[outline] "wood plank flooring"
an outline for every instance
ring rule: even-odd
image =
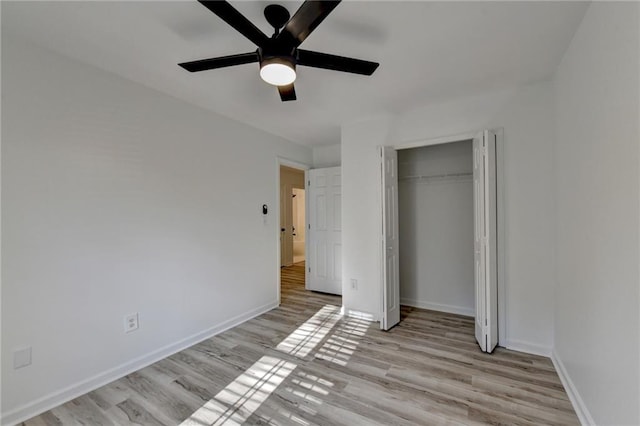
[[[162,425],[263,424],[286,425],[420,425],[443,424],[573,425],[579,423],[566,394],[549,359],[498,348],[491,356],[480,352],[474,340],[473,318],[406,307],[402,308],[402,322],[388,333],[380,331],[377,323],[339,316],[340,297],[310,292],[304,290],[304,263],[282,269],[282,303],[280,307],[234,328],[27,421],[23,425]]]

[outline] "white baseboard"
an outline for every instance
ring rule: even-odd
[[[1,415],[1,424],[7,426],[14,425],[60,405],[147,366],[227,330],[277,307],[279,302],[274,301],[227,320],[222,323],[139,357],[89,378],[52,393]]]
[[[475,316],[475,312],[473,308],[467,308],[458,306],[442,304],[435,303],[405,298],[400,298],[400,304],[403,305],[424,309],[450,313],[467,316]]]
[[[562,383],[567,393],[580,422],[583,426],[592,425],[596,425],[586,405],[582,399],[577,389],[573,383],[563,363],[554,349],[551,355],[551,359]]]
[[[508,349],[520,352],[547,357],[549,358],[551,355],[551,349],[550,347],[523,341],[513,340],[508,340],[505,342],[500,342],[500,346],[503,346]]]

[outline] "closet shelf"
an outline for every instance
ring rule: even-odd
[[[399,177],[399,181],[408,181],[417,180],[421,181],[440,180],[449,180],[469,178],[473,178],[473,173],[469,172],[467,173],[453,173],[433,175],[417,175],[405,176]]]

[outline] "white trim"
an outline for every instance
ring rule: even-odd
[[[521,352],[529,354],[537,355],[549,358],[551,355],[551,347],[529,342],[516,340],[509,340],[504,343],[499,345],[511,350]]]
[[[307,164],[288,159],[284,157],[278,156],[277,155],[277,160],[279,167],[280,165],[296,169],[303,170],[308,170],[312,167]],[[279,173],[279,169],[278,167],[278,171]]]
[[[305,289],[309,291],[309,283],[311,279],[310,274],[310,265],[309,256],[311,252],[310,248],[311,246],[311,235],[309,223],[310,214],[310,210],[309,171],[310,169],[304,171],[305,202],[305,270]]]
[[[426,301],[421,301],[413,299],[404,298],[400,298],[400,304],[417,308],[430,310],[449,313],[473,317],[475,316],[475,310],[472,308],[467,308],[459,306],[435,303]]]
[[[0,241],[3,241],[2,236],[2,228],[1,224],[3,223],[1,219],[2,217],[2,212],[1,203],[2,197],[1,195],[2,191],[1,178],[2,172],[0,174]],[[2,273],[2,263],[0,260],[0,324],[1,322],[2,314],[1,310],[2,302]],[[2,391],[1,380],[0,381],[0,411],[1,409],[2,395]],[[2,362],[2,350],[0,350],[0,366],[4,365]],[[2,151],[2,143],[0,139],[0,158]],[[1,250],[2,243],[0,246],[0,259],[2,259]],[[1,104],[0,107],[0,122],[2,117],[1,110]],[[0,7],[0,23],[1,21],[1,9]],[[0,167],[0,172],[1,172],[1,165]],[[0,164],[2,164],[1,160]],[[2,328],[0,325],[0,329]],[[0,424],[2,423],[0,420]],[[1,70],[0,75],[1,77]],[[0,53],[1,58],[1,52]],[[5,298],[6,301],[6,295]],[[0,377],[1,378],[1,372]],[[1,416],[1,410],[0,413]],[[1,46],[0,50],[1,51]]]
[[[136,371],[218,334],[271,310],[278,306],[278,302],[274,301],[232,318],[201,332],[195,334],[130,361],[59,390],[2,414],[1,424],[8,426],[18,424],[46,411],[94,390],[102,386]]]
[[[399,150],[423,147],[426,146],[457,142],[461,141],[472,140],[478,132],[477,131],[473,132],[465,133],[454,135],[444,136],[436,138],[424,139],[396,143],[393,147],[394,149]]]
[[[307,171],[312,167],[304,163],[299,162],[280,156],[276,156],[276,200],[274,212],[274,222],[276,226],[276,261],[277,266],[276,289],[277,306],[279,306],[281,302],[281,267],[282,263],[281,258],[280,235],[281,231],[280,216],[280,206],[281,202],[280,197],[280,172],[281,166],[289,167],[304,171],[304,175],[305,183],[304,187],[305,191],[305,226],[308,226],[308,210],[306,194]],[[308,252],[308,238],[305,238],[305,257]],[[307,272],[305,272],[305,284],[308,280]],[[305,267],[305,271],[309,270]]]
[[[506,240],[505,236],[506,232],[505,209],[505,176],[504,172],[505,168],[504,156],[504,128],[499,128],[494,130],[496,137],[496,168],[497,224],[497,255],[498,265],[497,269],[498,289],[498,344],[508,341],[506,317],[507,315],[507,306],[506,302],[507,298],[506,269]],[[550,348],[546,348],[548,357],[550,353]]]
[[[382,161],[383,150],[383,146],[377,146],[376,148],[378,152],[378,181],[379,189],[376,193],[377,200],[376,210],[378,229],[375,233],[378,233],[377,239],[377,249],[379,256],[378,268],[379,284],[379,312],[377,313],[380,329],[383,330],[385,325],[385,290],[385,281],[384,272],[386,260],[384,250],[384,245],[382,228],[384,225],[384,207],[383,200],[385,189],[383,185],[383,165]]]
[[[551,359],[562,383],[569,398],[578,417],[580,422],[583,426],[590,425],[597,425],[590,413],[586,405],[582,399],[577,389],[573,383],[564,365],[554,348],[551,355]]]

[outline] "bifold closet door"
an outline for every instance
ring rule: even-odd
[[[381,256],[382,260],[382,285],[383,291],[382,298],[381,329],[388,330],[400,322],[399,260],[398,185],[398,176],[397,151],[390,147],[379,147],[381,178],[382,222],[381,244],[382,250]]]
[[[308,171],[306,185],[306,196],[308,200],[308,230],[307,237],[309,241],[309,253],[307,257],[307,273],[306,288],[310,290],[342,295],[342,255],[341,232],[341,168],[336,166],[331,168],[313,169]]]
[[[498,336],[497,257],[497,197],[496,174],[496,133],[486,130],[476,136],[473,141],[474,218],[474,270],[475,292],[475,337],[483,352],[492,352],[498,341]]]

